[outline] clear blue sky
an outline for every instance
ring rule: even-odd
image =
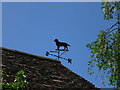
[[[72,58],[72,64],[67,63],[67,61],[61,59],[61,63],[68,68],[92,83],[97,87],[102,88],[108,88],[113,87],[107,85],[108,82],[106,78],[105,80],[106,86],[102,86],[101,82],[101,78],[99,76],[96,80],[96,75],[91,75],[91,76],[87,74],[88,62],[91,59],[89,58],[91,54],[86,45],[87,44],[93,41],[97,38],[97,34],[98,34],[100,30],[104,30],[108,28],[110,25],[114,23],[114,21],[113,20],[107,21],[103,19],[102,6],[100,2],[96,3],[94,2],[88,3],[80,2],[72,3],[74,2],[69,3],[69,2],[64,3],[60,2],[52,3],[54,2],[44,3],[41,2],[37,3],[24,3],[9,3],[5,2],[1,5],[3,5],[2,10],[2,27],[3,37],[2,46],[7,48],[19,50],[25,52],[34,54],[46,57],[45,55],[46,51],[53,50],[56,48],[54,41],[56,38],[60,40],[61,41],[69,43],[71,46],[68,53],[67,53],[62,57],[71,58]],[[97,69],[94,69],[96,73],[97,73]],[[54,59],[56,59],[53,57],[49,57]]]

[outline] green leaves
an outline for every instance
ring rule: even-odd
[[[120,72],[120,56],[118,58],[118,55],[120,55],[120,42],[120,38],[117,37],[120,37],[120,33],[117,32],[119,31],[113,32],[113,33],[109,35],[105,34],[105,31],[100,31],[100,34],[98,34],[98,39],[97,37],[96,41],[92,42],[91,43],[86,45],[89,49],[90,50],[91,50],[92,55],[90,57],[92,60],[88,62],[88,64],[90,67],[89,66],[88,71],[90,75],[94,73],[93,71],[92,73],[92,69],[94,65],[93,66],[94,62],[98,68],[98,72],[99,71],[103,70],[107,72],[105,73],[109,75],[106,77],[110,77],[110,85],[116,85],[117,88],[117,84],[119,81],[118,77]]]
[[[21,70],[21,71],[17,72],[14,80],[14,82],[10,82],[8,83],[7,81],[5,81],[3,83],[1,83],[2,84],[3,89],[6,89],[7,90],[9,89],[9,90],[28,90],[27,84],[28,85],[28,82],[26,81],[26,76],[25,76],[24,71]],[[6,72],[4,71],[3,76],[5,76],[5,77],[3,77],[3,81],[5,78],[9,78],[9,76],[6,74]],[[7,77],[6,77],[7,76]]]
[[[111,82],[108,84],[115,86],[117,88],[119,87],[120,89],[120,23],[118,23],[118,20],[120,20],[120,0],[119,2],[114,0],[115,1],[110,2],[109,0],[103,0],[104,2],[102,3],[103,7],[102,6],[104,18],[106,20],[113,19],[117,19],[117,23],[113,24],[111,27],[106,30],[99,31],[101,32],[98,34],[98,38],[94,41],[86,45],[91,52],[93,54],[90,57],[91,60],[88,63],[89,67],[88,68],[88,74],[90,74],[90,75],[94,73],[95,72],[92,72],[94,66],[97,66],[98,67],[98,71],[103,71],[107,74],[107,78],[109,78],[109,82]],[[104,82],[102,82],[103,84],[104,86]],[[117,27],[119,28],[116,28]]]
[[[118,15],[120,8],[120,2],[116,1],[111,1],[113,2],[108,1],[106,2],[106,0],[104,0],[105,2],[102,3],[103,7],[102,6],[104,17],[105,20],[114,19],[118,19]]]

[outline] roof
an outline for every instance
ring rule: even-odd
[[[3,70],[10,74],[11,78],[9,81],[12,81],[15,74],[17,72],[20,70],[24,70],[27,77],[27,81],[29,82],[29,86],[30,90],[37,90],[44,89],[55,90],[58,88],[66,88],[70,90],[72,90],[72,88],[88,89],[91,90],[99,90],[94,85],[86,80],[80,76],[76,74],[61,64],[61,62],[57,60],[40,56],[35,55],[19,51],[5,48],[1,47],[2,49],[2,58]]]
[[[0,49],[12,52],[19,54],[28,56],[37,58],[43,60],[47,60],[52,62],[61,63],[60,61],[53,59],[49,58],[36,55],[24,52],[16,50],[10,49],[4,47],[0,47]]]

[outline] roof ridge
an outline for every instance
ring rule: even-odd
[[[59,63],[61,63],[61,62],[55,59],[53,59],[45,57],[32,54],[21,51],[12,49],[9,49],[4,47],[0,47],[0,49],[1,49],[13,52],[26,55],[38,58],[38,59],[42,59],[40,58],[47,60]]]

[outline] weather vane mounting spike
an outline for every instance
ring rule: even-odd
[[[58,61],[60,58],[68,61],[68,63],[72,63],[72,59],[69,59],[68,57],[68,59],[61,57],[65,52],[68,52],[68,46],[71,46],[67,43],[63,42],[59,42],[59,40],[57,39],[53,40],[55,41],[57,47],[58,48],[54,50],[56,51],[46,51],[46,56],[52,55],[51,56],[57,57]],[[52,53],[57,53],[57,55],[51,54]],[[60,49],[60,47],[64,47],[64,49]]]

